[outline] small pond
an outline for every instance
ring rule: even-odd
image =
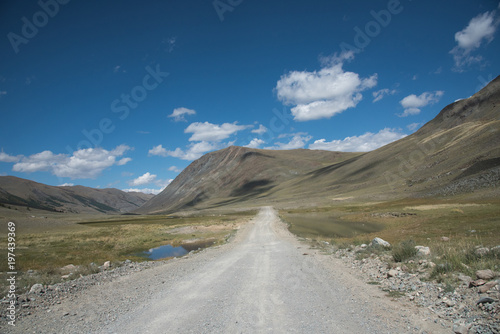
[[[184,255],[188,253],[188,250],[181,246],[177,247],[173,247],[172,245],[165,245],[163,246],[162,246],[150,249],[148,251],[144,251],[142,255],[152,260],[157,260],[172,257],[179,257]]]

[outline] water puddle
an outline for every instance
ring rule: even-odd
[[[181,246],[177,247],[173,247],[172,245],[165,245],[159,247],[153,248],[143,252],[143,256],[147,257],[149,259],[153,260],[157,260],[172,257],[179,257],[184,255],[188,253],[188,250]]]
[[[175,257],[180,257],[185,255],[192,251],[198,251],[204,248],[212,246],[215,242],[215,240],[211,238],[211,239],[198,240],[194,242],[184,242],[181,246],[175,247],[170,244],[161,246],[147,250],[137,255],[144,257],[151,260],[157,260]]]

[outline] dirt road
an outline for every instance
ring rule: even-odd
[[[272,208],[266,207],[253,219],[241,229],[231,243],[184,258],[167,262],[163,265],[91,288],[72,300],[67,300],[49,311],[34,315],[19,323],[15,331],[43,333],[209,333],[407,333],[422,332],[422,327],[418,327],[411,315],[402,311],[376,288],[360,281],[349,274],[341,263],[330,256],[315,253],[289,233]]]

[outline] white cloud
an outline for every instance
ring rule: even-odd
[[[178,158],[190,161],[195,160],[199,158],[207,152],[223,148],[228,145],[225,144],[213,143],[202,141],[203,142],[196,143],[189,145],[188,149],[184,150],[180,148],[176,148],[175,150],[171,151],[166,149],[159,145],[150,150],[149,153],[151,155],[156,155],[165,157],[169,156]]]
[[[275,146],[267,147],[264,149],[283,150],[287,150],[303,148],[305,147],[306,143],[312,139],[312,138],[313,137],[303,133],[299,133],[291,135],[293,136],[290,141],[286,143],[277,142],[273,145]]]
[[[353,52],[344,53],[339,56],[334,56],[327,59],[326,64],[321,70],[312,72],[302,71],[292,71],[281,77],[276,86],[277,96],[280,101],[287,105],[296,105],[291,110],[295,120],[300,121],[304,121],[315,120],[323,118],[329,118],[348,109],[356,106],[362,98],[361,91],[374,87],[377,83],[377,74],[372,75],[372,77],[361,79],[357,73],[349,72],[344,71],[343,66],[344,62],[349,59],[353,59]]]
[[[3,152],[0,152],[0,162],[17,162],[23,157],[21,156],[12,156]]]
[[[444,92],[442,91],[437,91],[433,92],[425,92],[418,96],[412,94],[402,99],[400,103],[405,110],[403,114],[399,115],[401,117],[405,117],[411,115],[415,115],[420,113],[422,107],[438,102],[441,97],[443,96]]]
[[[113,70],[114,73],[119,73],[119,72],[123,73],[127,73],[127,71],[123,69],[122,68],[120,65],[118,65],[114,67]]]
[[[249,127],[250,126],[238,125],[237,126],[237,122],[231,123],[225,123],[221,125],[214,124],[207,122],[202,123],[200,122],[196,122],[191,124],[186,128],[184,132],[193,134],[189,139],[189,141],[197,141],[218,142],[228,138],[233,134],[234,134]]]
[[[72,183],[65,183],[58,186],[61,187],[65,187],[74,186],[74,184]]]
[[[374,98],[373,102],[377,102],[381,100],[386,96],[390,95],[394,95],[397,91],[396,90],[392,90],[385,88],[387,89],[382,89],[372,93],[372,94]]]
[[[139,177],[130,181],[129,180],[129,185],[132,186],[137,186],[151,183],[156,179],[157,175],[146,172],[146,173]]]
[[[250,132],[254,133],[259,134],[261,135],[265,133],[268,129],[264,126],[261,124],[260,124],[258,129],[255,129]]]
[[[129,192],[140,192],[146,194],[151,194],[156,195],[160,193],[160,192],[164,190],[164,187],[163,189],[145,188],[140,189],[138,188],[131,188],[127,189],[122,189],[122,191]]]
[[[261,139],[257,138],[255,138],[251,140],[249,144],[248,144],[243,147],[254,148],[259,148],[259,146],[265,143],[265,141]]]
[[[172,172],[180,173],[182,170],[176,166],[172,166],[167,169],[170,171],[174,171]]]
[[[407,127],[410,131],[414,131],[422,125],[422,123],[412,123],[407,126]]]
[[[162,145],[158,145],[149,150],[148,153],[149,156],[160,156],[164,157],[168,156],[168,152]]]
[[[483,42],[490,43],[493,39],[500,20],[496,19],[495,20],[496,12],[494,9],[493,11],[480,14],[472,19],[464,29],[455,34],[455,40],[458,44],[449,53],[453,55],[455,63],[455,70],[462,71],[464,67],[481,61],[482,57],[479,55],[472,55],[472,52],[479,48]]]
[[[154,183],[160,188],[136,188],[122,189],[123,191],[128,192],[141,192],[143,193],[156,195],[163,191],[173,180],[174,179],[170,179],[166,180],[156,180]]]
[[[126,164],[131,161],[132,161],[132,159],[127,157],[128,158],[123,158],[117,162],[117,165],[121,166]]]
[[[65,154],[55,154],[50,151],[45,151],[23,158],[13,166],[13,171],[30,173],[40,171],[47,171],[59,177],[68,177],[75,179],[95,178],[104,170],[114,165],[118,165],[128,162],[123,159],[117,161],[117,157],[121,156],[131,148],[125,145],[121,145],[110,151],[100,148],[93,148],[83,149],[73,152],[72,157]]]
[[[376,134],[369,132],[359,136],[346,137],[344,140],[335,140],[328,142],[324,139],[317,140],[312,144],[309,145],[309,149],[336,151],[351,152],[364,152],[371,151],[397,140],[398,140],[407,136],[396,129],[385,128],[381,130]]]
[[[0,98],[5,95],[7,95],[7,91],[0,91]]]
[[[195,115],[196,113],[196,111],[194,110],[182,107],[180,108],[178,108],[174,109],[172,114],[168,115],[168,117],[173,118],[175,122],[184,121],[186,121],[185,116],[186,115]]]
[[[156,180],[155,183],[156,185],[161,187],[162,190],[166,188],[173,180],[174,179],[167,179],[165,180]]]

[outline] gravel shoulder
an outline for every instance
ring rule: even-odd
[[[96,280],[82,289],[77,289],[49,306],[33,308],[31,314],[19,320],[14,327],[2,323],[0,329],[2,333],[254,333],[270,332],[281,333],[450,333],[450,328],[446,329],[434,322],[428,310],[390,300],[378,287],[369,285],[357,276],[342,260],[310,248],[291,234],[272,208],[266,207],[254,218],[242,226],[232,241],[222,246],[206,249],[198,253],[164,262],[157,262],[148,269]],[[35,298],[45,298],[42,294]]]

